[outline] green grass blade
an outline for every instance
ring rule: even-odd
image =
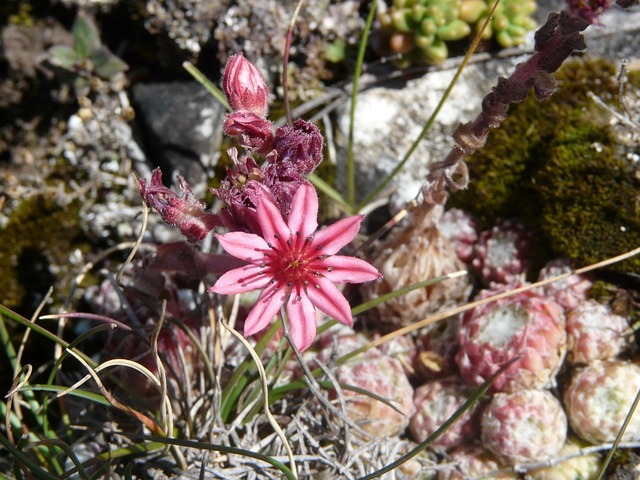
[[[355,113],[359,87],[359,83],[368,38],[375,15],[376,9],[376,0],[371,1],[370,9],[361,39],[354,73],[352,94],[350,110],[350,119],[348,137],[347,160],[346,171],[347,169],[347,200],[352,212],[356,202],[355,197],[355,178],[354,155],[353,149],[354,143]]]
[[[330,198],[340,204],[348,208],[350,208],[347,201],[344,198],[339,192],[326,182],[315,174],[311,174],[308,178],[315,187]]]
[[[182,65],[194,78],[196,80],[217,100],[231,113],[232,110],[226,99],[224,93],[211,82],[196,66],[185,60]]]
[[[58,477],[51,474],[38,465],[28,456],[18,449],[0,432],[0,445],[6,449],[15,460],[21,462],[28,470],[32,474],[36,477],[43,480],[57,480]]]

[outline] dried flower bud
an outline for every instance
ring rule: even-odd
[[[180,196],[162,184],[162,171],[157,167],[152,173],[151,182],[147,183],[144,179],[139,179],[139,190],[146,203],[156,209],[166,223],[180,229],[181,233],[186,236],[189,241],[194,242],[201,240],[214,228],[221,225],[220,218],[216,215],[205,212],[205,204],[194,198],[190,187],[183,177],[178,176],[179,186],[184,195]]]
[[[229,58],[225,68],[222,81],[223,89],[229,103],[234,111],[244,110],[252,113],[259,117],[265,118],[268,110],[268,89],[262,76],[256,67],[250,62],[240,53]]]
[[[312,173],[322,160],[322,151],[324,139],[317,126],[311,123],[301,119],[297,119],[292,126],[288,125],[277,129],[274,147],[278,154],[277,160],[278,164],[290,165],[300,175],[305,177]]]
[[[611,7],[611,0],[567,0],[567,7],[569,11],[587,21],[591,24],[598,24],[597,18],[608,9]]]

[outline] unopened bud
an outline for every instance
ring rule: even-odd
[[[240,53],[229,58],[224,71],[222,82],[224,92],[230,104],[234,111],[245,110],[250,112],[260,117],[265,118],[268,110],[268,89],[262,76],[256,67],[250,62]]]

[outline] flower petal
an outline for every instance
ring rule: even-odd
[[[307,295],[312,303],[323,312],[336,320],[349,326],[352,326],[353,322],[350,305],[344,296],[332,282],[325,278],[321,277],[317,277],[314,285],[309,285],[306,291]]]
[[[244,333],[245,337],[253,335],[264,329],[274,318],[284,303],[285,299],[285,289],[281,288],[279,284],[274,283],[263,290],[259,296],[254,306],[247,317],[244,324]]]
[[[264,251],[271,250],[263,238],[255,234],[240,232],[232,232],[215,236],[224,250],[231,255],[250,263],[261,264],[264,260]]]
[[[324,255],[331,255],[337,252],[343,247],[353,240],[357,234],[364,216],[359,215],[342,219],[335,223],[323,229],[316,232],[312,243],[314,248],[317,249],[319,254]]]
[[[268,284],[272,277],[264,274],[264,269],[257,265],[250,264],[245,266],[231,270],[222,275],[208,291],[221,294],[235,294],[247,292],[263,288]]]
[[[280,248],[284,248],[291,235],[291,233],[278,208],[267,196],[261,196],[257,206],[257,216],[262,232],[262,236],[266,242],[271,244]]]
[[[315,188],[309,183],[304,183],[297,190],[292,200],[292,204],[287,223],[289,228],[294,235],[303,241],[314,232],[318,227],[317,219],[318,213],[318,197]]]
[[[316,332],[315,308],[305,294],[297,298],[291,298],[287,303],[286,309],[288,318],[291,335],[292,339],[299,351],[302,351],[309,347],[315,338]]]
[[[314,268],[322,274],[322,275],[333,283],[360,283],[374,280],[380,278],[381,276],[377,269],[362,259],[347,256],[333,255],[319,261],[314,264]]]

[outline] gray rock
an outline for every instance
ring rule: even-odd
[[[222,140],[222,132],[225,110],[201,85],[195,82],[161,83],[139,84],[133,87],[133,102],[144,137],[148,156],[156,165],[161,167],[166,178],[179,173],[189,182],[196,196],[203,196],[207,189],[207,180],[216,164]]]
[[[385,179],[400,162],[419,135],[449,84],[460,62],[460,58],[451,58],[439,67],[431,69],[421,77],[410,80],[401,86],[388,84],[363,91],[358,97],[355,120],[354,157],[356,161],[356,189],[360,201]],[[465,69],[424,140],[420,142],[410,159],[384,193],[391,196],[391,210],[395,211],[417,196],[432,162],[443,160],[453,145],[452,133],[459,124],[473,120],[480,111],[482,99],[496,83],[498,76],[509,76],[517,64],[527,59],[533,47],[533,32],[530,32],[528,43],[521,49],[501,52],[496,55],[478,54]],[[602,56],[619,62],[623,57],[633,62],[640,58],[640,9],[625,12],[615,7],[602,16],[602,26],[593,25],[585,33],[588,55]],[[338,112],[337,156],[339,170],[346,156],[346,140],[348,136],[350,103],[346,102]],[[539,17],[544,20],[557,2],[553,0],[540,7]],[[376,79],[363,77],[362,84]],[[344,190],[344,185],[337,184],[338,189]],[[346,177],[338,174],[339,180]]]

